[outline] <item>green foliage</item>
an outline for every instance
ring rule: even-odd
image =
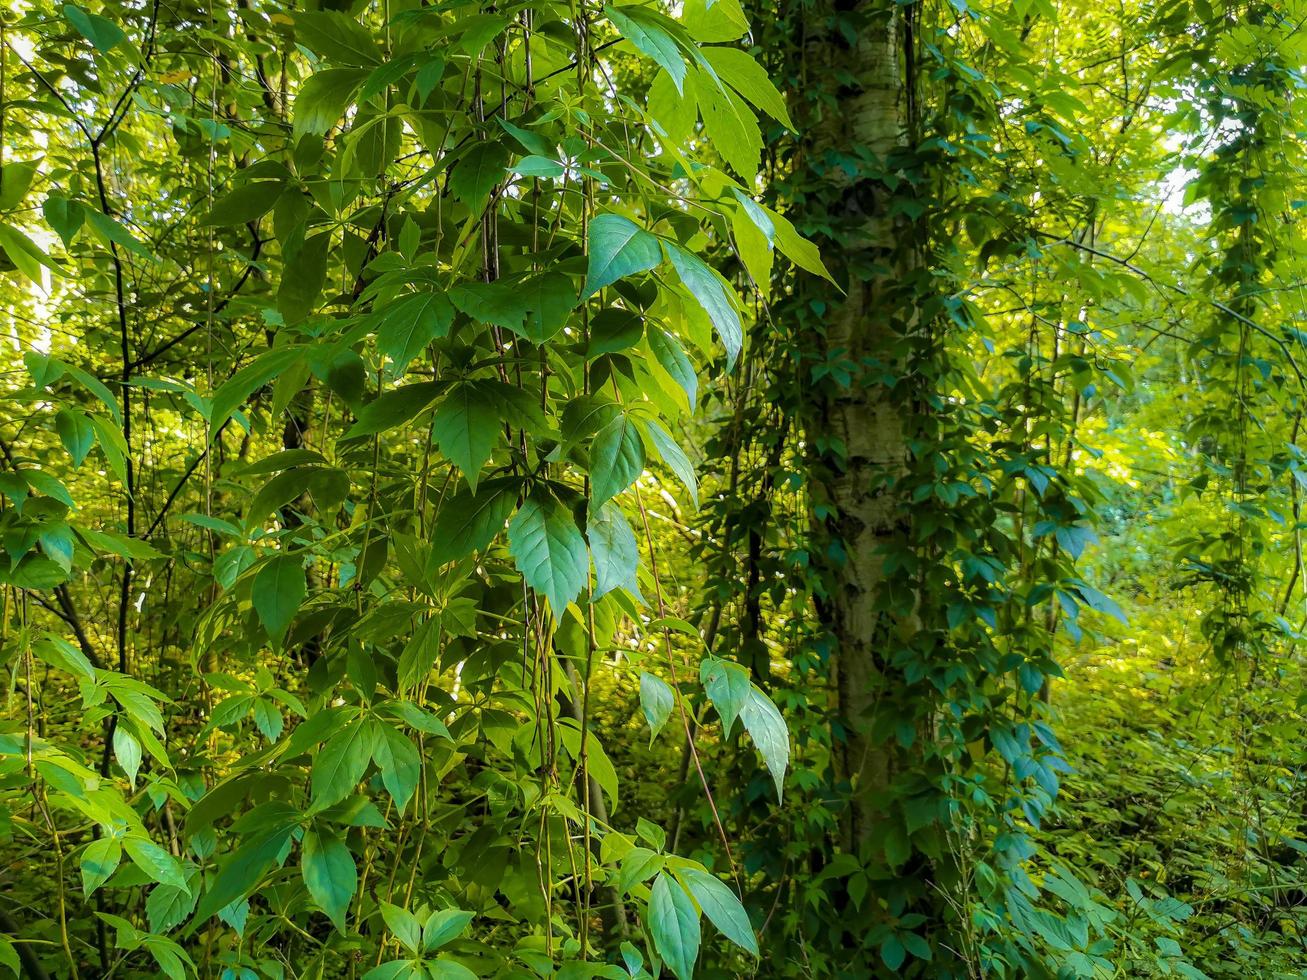
[[[26,5],[0,23],[0,288],[9,323],[0,455],[0,649],[8,684],[0,721],[0,973],[38,977],[437,978],[1297,976],[1304,958],[1302,765],[1302,405],[1300,20],[1298,6],[838,3],[354,4],[301,9],[243,0],[233,5]]]

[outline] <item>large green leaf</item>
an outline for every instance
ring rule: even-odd
[[[649,925],[655,948],[667,966],[679,980],[691,980],[701,941],[699,913],[690,897],[678,882],[664,872],[660,872],[652,888],[649,909]]]
[[[675,694],[672,688],[661,678],[643,671],[640,676],[640,700],[643,712],[650,727],[650,745],[665,725],[675,705]]]
[[[280,554],[270,559],[256,574],[253,584],[253,605],[269,636],[279,642],[296,614],[306,595],[306,580],[302,560],[295,556]]]
[[[384,392],[359,410],[356,422],[345,434],[345,438],[353,438],[378,433],[401,425],[418,415],[432,403],[447,386],[442,380],[404,385]]]
[[[712,68],[717,77],[750,103],[790,129],[794,130],[784,99],[763,68],[745,51],[733,46],[705,46],[700,52]]]
[[[683,284],[709,316],[727,352],[728,368],[733,365],[742,347],[743,334],[740,316],[731,287],[710,267],[695,255],[672,243],[665,243],[666,250]]]
[[[301,872],[309,893],[340,931],[345,931],[345,915],[357,887],[358,877],[354,859],[349,849],[339,837],[327,830],[316,828],[305,832],[301,860]]]
[[[556,616],[560,617],[568,604],[578,596],[586,583],[588,568],[588,555],[583,537],[570,511],[554,497],[538,492],[525,501],[509,525],[509,547],[518,568],[528,585],[545,596]]]
[[[407,735],[386,725],[379,725],[374,752],[374,758],[381,773],[383,784],[393,799],[399,812],[403,812],[404,808],[415,792],[421,776],[421,761],[417,749]]]
[[[637,5],[618,7],[606,5],[603,9],[609,19],[622,35],[628,39],[638,50],[652,59],[668,73],[679,92],[683,91],[683,85],[687,72],[687,66],[675,36],[685,33],[680,25],[651,8]]]
[[[435,413],[432,432],[440,451],[456,465],[465,476],[471,489],[475,493],[481,469],[490,457],[494,447],[502,435],[499,406],[494,402],[489,394],[474,382],[465,382],[456,385],[450,390]]]
[[[693,465],[679,445],[657,421],[650,419],[645,423],[645,431],[654,450],[673,473],[681,482],[689,493],[696,508],[698,507],[698,489],[697,478]]]
[[[724,735],[729,735],[749,698],[751,684],[748,671],[741,665],[711,655],[701,662],[700,679],[710,700],[722,718]]]
[[[474,211],[483,207],[492,190],[506,179],[506,171],[511,161],[511,155],[507,147],[493,140],[484,140],[479,142],[457,161],[449,177],[449,188],[455,198]]]
[[[643,441],[634,420],[627,413],[622,413],[600,429],[596,434],[590,445],[590,470],[592,506],[599,507],[631,485],[644,470],[645,460]]]
[[[331,68],[320,70],[312,74],[297,91],[293,111],[293,132],[296,137],[308,134],[325,135],[339,120],[351,102],[355,93],[368,76],[367,70],[359,68]]]
[[[637,579],[640,556],[635,536],[625,516],[615,502],[610,501],[596,508],[592,503],[589,513],[586,533],[590,544],[596,576],[593,598],[597,599],[616,588],[624,588],[639,601],[643,601]]]
[[[406,296],[375,311],[368,318],[368,325],[376,335],[377,349],[392,360],[396,372],[400,372],[434,340],[448,335],[453,320],[454,310],[448,298],[442,292],[426,291]]]
[[[582,297],[587,297],[622,278],[655,268],[660,262],[662,257],[658,239],[627,218],[616,214],[601,214],[592,219],[589,228],[588,272]]]
[[[320,811],[340,801],[352,792],[365,773],[375,747],[375,728],[365,720],[359,719],[352,722],[329,739],[314,758],[310,778],[310,782],[315,810]]]
[[[751,735],[775,782],[779,800],[782,796],[784,777],[789,758],[788,730],[783,717],[767,695],[755,686],[751,686],[739,713],[745,727]]]
[[[441,504],[436,518],[429,563],[432,569],[486,547],[503,529],[516,504],[521,485],[517,479],[504,477],[487,481],[475,491],[462,488]]]
[[[730,940],[753,955],[758,957],[759,951],[752,925],[740,900],[728,886],[712,874],[694,867],[680,867],[676,873],[689,890],[705,916]]]

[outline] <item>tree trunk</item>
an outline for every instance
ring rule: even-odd
[[[832,5],[843,23],[859,25],[855,44],[839,32],[808,39],[804,68],[813,83],[853,78],[836,89],[834,106],[809,123],[802,152],[808,175],[836,184],[810,196],[814,220],[829,214],[838,240],[822,251],[845,296],[827,288],[828,307],[808,348],[836,370],[815,383],[807,439],[818,455],[813,491],[823,529],[832,539],[826,562],[829,592],[822,614],[837,644],[835,664],[840,713],[850,728],[843,755],[844,774],[852,786],[852,804],[845,829],[847,847],[881,846],[877,827],[896,768],[894,743],[873,735],[878,705],[894,701],[896,685],[886,658],[891,637],[905,638],[915,630],[915,600],[908,589],[893,595],[886,576],[886,547],[907,540],[911,510],[900,489],[918,398],[911,375],[917,316],[912,283],[918,263],[911,223],[890,213],[895,154],[907,144],[911,88],[904,82],[910,8],[883,2],[837,2]],[[869,151],[873,158],[852,175],[831,161],[855,159]]]

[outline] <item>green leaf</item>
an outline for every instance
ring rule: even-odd
[[[685,487],[689,493],[695,507],[699,506],[697,477],[693,465],[680,447],[667,431],[656,420],[648,419],[645,424],[645,431],[656,453]]]
[[[455,165],[448,178],[450,191],[456,199],[473,211],[478,210],[484,206],[492,190],[504,180],[511,160],[511,155],[507,147],[493,140],[484,140],[475,144]]]
[[[442,503],[436,517],[431,549],[430,566],[435,568],[475,551],[483,549],[502,531],[516,504],[520,488],[520,482],[514,478],[498,478],[486,482],[476,491],[461,489]]]
[[[344,114],[358,89],[369,74],[365,69],[339,68],[318,70],[302,84],[297,92],[293,108],[293,134],[296,139],[306,134],[325,135]]]
[[[335,10],[297,11],[294,15],[295,36],[297,40],[316,53],[342,64],[354,66],[368,66],[380,64],[381,58],[370,31],[353,19]]]
[[[650,87],[647,102],[648,111],[662,131],[659,138],[666,148],[676,150],[682,147],[689,139],[699,118],[697,101],[692,89],[684,92],[679,91],[677,85],[665,71],[660,70]]]
[[[190,880],[191,886],[190,891],[167,886],[158,885],[152,889],[146,903],[147,919],[151,932],[166,933],[183,923],[193,912],[198,902],[199,890],[194,879],[197,873],[192,873]]]
[[[0,247],[18,270],[34,283],[42,285],[44,280],[43,267],[60,276],[66,275],[64,269],[23,233],[9,225],[0,222]]]
[[[85,413],[64,408],[58,412],[55,420],[56,430],[64,447],[72,458],[75,467],[80,467],[95,442],[95,431]]]
[[[551,496],[536,494],[526,500],[510,523],[508,535],[510,553],[528,585],[546,597],[556,617],[561,617],[567,605],[577,597],[586,583],[588,572],[588,555],[584,539],[569,510]]]
[[[712,67],[717,77],[750,103],[770,116],[792,132],[795,128],[790,118],[783,98],[763,68],[747,53],[739,48],[708,46],[700,49],[702,55]]]
[[[128,777],[129,783],[134,789],[136,779],[142,760],[142,751],[141,744],[129,730],[120,722],[114,729],[112,742],[115,759]]]
[[[649,925],[656,950],[667,966],[679,980],[691,980],[700,945],[701,936],[698,911],[684,889],[665,872],[660,872],[653,886],[649,906]]]
[[[455,309],[443,293],[429,291],[409,295],[374,312],[368,317],[369,328],[376,336],[378,350],[393,361],[396,372],[400,372],[434,340],[448,336]]]
[[[47,223],[60,237],[66,248],[70,245],[74,237],[85,222],[85,209],[83,205],[58,195],[49,195],[42,207],[42,213]]]
[[[238,902],[252,891],[266,872],[278,859],[290,841],[293,829],[298,821],[298,815],[293,815],[290,821],[280,819],[276,825],[255,832],[235,849],[224,862],[208,889],[201,898],[190,928],[200,925],[219,912]]]
[[[710,700],[722,718],[724,735],[728,737],[749,697],[750,683],[748,671],[740,665],[710,655],[701,662],[700,679]]]
[[[645,458],[643,442],[633,419],[627,413],[623,413],[600,429],[593,439],[590,449],[590,468],[592,506],[599,507],[631,485],[644,470]]]
[[[120,862],[122,854],[121,844],[115,838],[103,837],[88,844],[83,851],[79,862],[84,892],[88,897],[114,873]]]
[[[95,432],[97,441],[106,460],[121,484],[126,488],[129,483],[127,466],[128,454],[128,446],[121,430],[98,415],[87,415],[87,421]]]
[[[86,219],[94,230],[106,241],[148,260],[155,261],[156,257],[146,246],[135,238],[122,224],[112,217],[98,210],[87,208]]]
[[[675,697],[673,689],[659,677],[643,671],[640,676],[640,698],[642,709],[651,730],[650,745],[665,725],[675,705]]]
[[[254,221],[272,209],[283,192],[285,185],[280,181],[255,181],[237,188],[217,200],[209,211],[199,218],[201,225],[235,226]]]
[[[724,160],[751,186],[756,179],[763,145],[761,133],[754,114],[734,92],[703,71],[697,71],[690,77],[690,85],[699,106],[707,135]]]
[[[357,870],[350,850],[337,836],[326,830],[307,830],[303,839],[301,869],[304,881],[311,896],[341,932],[346,931],[345,916],[358,884]]]
[[[481,469],[490,457],[502,434],[502,430],[498,408],[477,384],[465,382],[454,386],[436,411],[432,426],[433,435],[442,454],[455,463],[466,478],[471,490],[475,493]]]
[[[634,5],[617,8],[606,4],[603,11],[620,33],[625,37],[641,52],[652,59],[666,71],[676,86],[678,92],[682,92],[687,69],[681,50],[673,36],[681,31],[680,26],[663,15],[649,8]]]
[[[277,294],[277,306],[287,323],[297,323],[313,313],[325,283],[332,236],[331,231],[324,231],[307,238],[300,247],[287,256]]]
[[[662,256],[658,239],[625,217],[615,214],[600,214],[592,220],[589,227],[589,247],[587,280],[582,294],[584,298],[625,277],[655,268],[661,262]]]
[[[732,890],[714,875],[694,867],[682,867],[677,870],[677,875],[687,887],[703,913],[723,935],[755,957],[760,955],[753,927],[741,902]]]
[[[783,717],[765,693],[755,686],[751,686],[747,697],[740,711],[740,718],[750,734],[775,782],[779,801],[782,795],[784,778],[789,758],[788,730]]]
[[[418,415],[435,401],[446,386],[446,382],[432,381],[401,386],[384,392],[358,411],[356,421],[346,433],[345,438],[350,439],[377,433],[402,425]]]
[[[123,842],[126,851],[134,864],[144,872],[152,880],[160,884],[188,891],[188,886],[180,864],[171,854],[147,838],[129,835]]]
[[[637,579],[640,556],[635,536],[624,514],[614,502],[610,501],[598,507],[590,506],[586,534],[589,541],[596,574],[596,582],[592,598],[596,600],[616,588],[625,588],[636,600],[644,602]]]
[[[306,595],[306,580],[302,560],[298,557],[279,553],[268,561],[255,576],[252,592],[253,605],[263,626],[274,641],[280,642]]]
[[[416,747],[406,735],[388,726],[381,725],[374,752],[374,757],[381,772],[383,784],[393,799],[398,810],[402,813],[407,803],[411,799],[419,784],[421,773],[421,760]]]
[[[674,381],[685,391],[689,405],[693,409],[697,400],[697,374],[692,363],[674,336],[650,324],[646,333],[648,344],[656,360]]]
[[[66,4],[62,9],[65,19],[98,50],[103,53],[107,53],[124,40],[127,36],[115,23],[101,16],[89,13],[74,4]]]
[[[662,855],[643,847],[634,846],[622,858],[616,886],[620,894],[627,894],[634,886],[643,882],[662,870],[667,860]]]
[[[410,952],[416,954],[421,952],[421,928],[417,919],[412,913],[405,909],[383,901],[380,905],[383,919],[387,927],[403,947]]]
[[[834,280],[822,261],[817,246],[801,236],[787,218],[770,209],[763,209],[775,228],[774,241],[776,248],[796,265],[806,271],[824,278],[833,284]]]
[[[429,953],[445,945],[463,932],[474,916],[473,912],[454,909],[445,909],[433,911],[422,926],[422,948],[424,953]]]
[[[0,211],[9,211],[18,207],[26,196],[39,166],[40,159],[28,161],[15,161],[4,163],[0,168]]]
[[[81,650],[59,637],[49,635],[33,644],[32,651],[39,659],[57,668],[72,674],[92,684],[96,682],[96,673],[94,667]]]
[[[665,243],[666,251],[683,284],[707,313],[726,349],[728,370],[733,365],[741,349],[743,337],[741,321],[732,289],[719,275],[698,257],[671,243]]]
[[[210,428],[214,432],[231,416],[232,412],[256,391],[266,385],[302,356],[303,352],[300,347],[283,347],[266,352],[238,371],[217,389],[213,396],[209,413]]]
[[[361,718],[352,722],[329,739],[314,758],[310,775],[310,783],[315,811],[320,812],[348,796],[363,777],[375,748],[375,733],[373,727]]]

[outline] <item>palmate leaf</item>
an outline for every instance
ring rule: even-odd
[[[588,571],[588,555],[583,537],[570,511],[553,496],[540,492],[527,499],[509,525],[509,547],[518,568],[528,585],[545,596],[556,617],[561,616],[567,605],[578,596],[585,585]]]

